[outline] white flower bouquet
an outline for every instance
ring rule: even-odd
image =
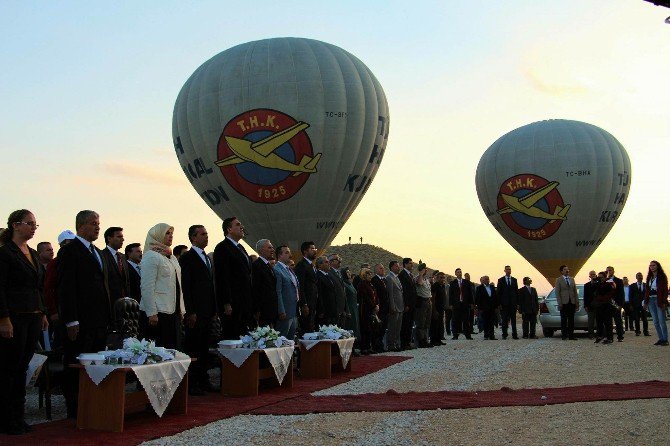
[[[258,348],[262,349],[269,348],[276,348],[284,346],[290,346],[294,345],[293,341],[289,340],[273,329],[268,326],[263,327],[259,327],[245,335],[240,337],[240,339],[243,343],[243,348]]]
[[[336,325],[325,325],[319,327],[318,335],[318,339],[325,339],[332,340],[345,339],[353,337],[353,333],[351,331],[347,330],[341,328]]]
[[[139,340],[135,338],[125,338],[123,344],[123,348],[109,352],[102,352],[105,356],[105,364],[152,364],[167,361],[174,360],[176,351],[156,346],[154,341],[149,341],[145,339]]]

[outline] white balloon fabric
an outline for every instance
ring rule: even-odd
[[[631,183],[631,163],[625,149],[612,135],[600,128],[583,122],[566,120],[547,120],[526,125],[510,132],[499,138],[481,157],[476,171],[476,188],[482,208],[493,225],[509,244],[530,262],[553,286],[561,265],[567,265],[575,276],[613,227],[625,204]]]
[[[296,251],[302,241],[312,241],[321,249],[331,242],[357,206],[375,176],[384,154],[389,132],[389,109],[384,91],[371,71],[355,56],[334,45],[303,38],[274,38],[241,44],[216,55],[199,67],[184,84],[177,98],[173,115],[173,143],[182,169],[200,196],[222,219],[236,215],[246,227],[250,244],[261,238],[269,238],[275,245],[286,244]]]

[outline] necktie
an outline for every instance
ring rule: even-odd
[[[103,267],[102,266],[98,257],[95,252],[95,248],[94,248],[93,244],[89,244],[89,249],[95,260],[97,264],[101,267]]]
[[[510,277],[507,277],[507,285],[510,286],[511,286],[511,284]]]
[[[244,256],[248,266],[250,266],[249,256],[248,255],[245,249],[241,244],[239,242],[237,246]]]
[[[463,281],[459,280],[459,289],[460,293],[459,298],[460,302],[463,302],[463,293],[462,282]]]
[[[120,274],[123,274],[123,266],[122,262],[121,255],[118,251],[116,254],[117,262],[117,267],[119,271]]]
[[[566,283],[569,287],[570,286],[570,282],[567,276],[565,277]]]
[[[208,256],[207,255],[203,249],[202,254],[203,256],[206,264],[208,268],[210,271],[211,273],[211,263]]]

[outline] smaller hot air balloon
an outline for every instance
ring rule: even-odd
[[[596,126],[582,122],[566,120],[548,120],[525,125],[502,136],[488,148],[479,161],[476,174],[476,187],[481,206],[493,225],[508,243],[530,262],[552,284],[560,274],[559,267],[565,263],[575,275],[606,237],[620,215],[627,198],[631,182],[631,163],[625,149],[610,133]]]

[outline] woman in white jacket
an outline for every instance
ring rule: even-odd
[[[179,264],[170,247],[172,243],[174,228],[164,223],[160,223],[149,229],[144,247],[144,254],[140,265],[141,275],[141,302],[143,335],[150,339],[155,339],[156,345],[168,348],[179,349],[181,345],[181,327],[184,311],[184,305],[181,287],[181,270]]]

